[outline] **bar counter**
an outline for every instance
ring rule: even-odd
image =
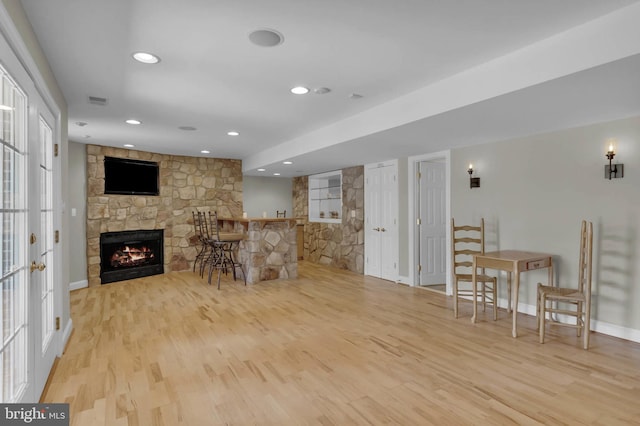
[[[241,217],[225,218],[218,219],[221,231],[228,231],[241,232],[245,234],[245,239],[240,242],[237,255],[239,260],[242,264],[246,277],[247,283],[254,284],[258,282],[276,279],[282,279],[297,278],[297,261],[296,218],[245,218]]]

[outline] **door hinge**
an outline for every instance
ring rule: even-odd
[[[60,317],[56,317],[55,322],[55,328],[56,330],[60,330]]]
[[[397,265],[394,261],[394,269],[398,268],[397,267]]]
[[[421,272],[422,270],[422,266],[420,265],[418,265],[418,272]]]
[[[416,174],[418,181],[421,177],[421,172],[417,172]]]
[[[417,221],[417,225],[421,225],[421,218],[418,218]]]
[[[56,142],[56,144],[54,144],[54,155],[56,158],[59,154],[59,146]]]
[[[54,234],[54,239],[55,243],[59,243],[60,239],[59,234],[59,230],[56,230]]]
[[[31,245],[35,244],[37,240],[36,234],[32,233],[30,235],[29,241]]]

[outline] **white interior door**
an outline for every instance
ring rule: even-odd
[[[2,242],[0,278],[2,282],[0,313],[2,320],[2,337],[0,349],[0,402],[34,402],[38,400],[52,366],[57,350],[54,340],[55,331],[56,301],[60,295],[55,293],[56,259],[54,236],[55,204],[53,155],[55,120],[35,88],[31,79],[4,40],[0,37],[0,56],[7,67],[0,66],[0,113],[2,117],[0,132],[2,191],[2,202],[0,213]]]
[[[389,280],[396,281],[398,274],[398,225],[397,221],[398,211],[397,162],[388,162],[366,166],[365,171],[365,274]]]
[[[32,279],[31,288],[36,290],[32,300],[36,303],[33,307],[34,317],[33,321],[34,337],[35,388],[36,396],[40,395],[44,387],[55,358],[56,350],[54,343],[54,337],[56,330],[55,293],[54,277],[57,263],[56,261],[54,219],[54,145],[53,132],[54,122],[53,117],[46,109],[43,103],[39,103],[40,108],[34,108],[37,119],[32,122],[34,128],[33,139],[33,148],[37,154],[33,156],[38,162],[33,166],[37,172],[37,179],[33,179],[33,185],[38,185],[38,190],[32,193],[40,195],[38,200],[31,200],[34,204],[30,211],[38,213],[32,228],[36,230],[36,241],[33,245],[32,261],[36,267],[31,273]]]
[[[378,206],[380,222],[380,243],[381,273],[380,278],[396,281],[398,273],[397,267],[398,257],[398,236],[397,213],[398,208],[397,201],[398,190],[397,185],[397,168],[393,165],[387,165],[378,169],[380,175],[379,184],[380,202]]]
[[[28,228],[30,222],[27,173],[29,168],[27,151],[28,147],[27,132],[28,113],[26,95],[5,69],[1,67],[0,71],[2,82],[0,104],[2,157],[0,163],[0,173],[2,177],[2,204],[0,213],[2,226],[1,274],[2,286],[0,309],[2,320],[2,337],[0,351],[0,365],[2,381],[0,388],[0,401],[4,403],[29,401],[34,399],[32,332],[30,328],[32,291],[30,286]]]
[[[364,170],[366,174],[365,179],[365,274],[380,277],[382,276],[381,244],[382,240],[380,230],[381,217],[379,206],[381,203],[381,194],[379,190],[381,176],[378,168],[368,168]]]
[[[420,257],[419,266],[420,276],[419,285],[445,284],[446,280],[446,181],[445,173],[446,165],[442,162],[422,161],[419,165],[419,223],[419,253]]]

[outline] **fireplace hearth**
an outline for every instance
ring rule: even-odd
[[[164,242],[163,230],[138,230],[134,231],[109,232],[100,234],[100,247],[101,269],[100,276],[102,284],[160,274],[164,272],[163,266]]]

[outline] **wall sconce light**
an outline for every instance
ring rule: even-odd
[[[619,178],[623,178],[624,164],[612,164],[612,161],[615,156],[614,145],[614,139],[609,140],[609,145],[608,150],[605,157],[609,160],[609,164],[605,166],[605,179]]]
[[[467,171],[470,177],[470,188],[479,188],[480,186],[480,178],[478,177],[472,177],[473,173],[473,165],[469,163],[469,167]]]

